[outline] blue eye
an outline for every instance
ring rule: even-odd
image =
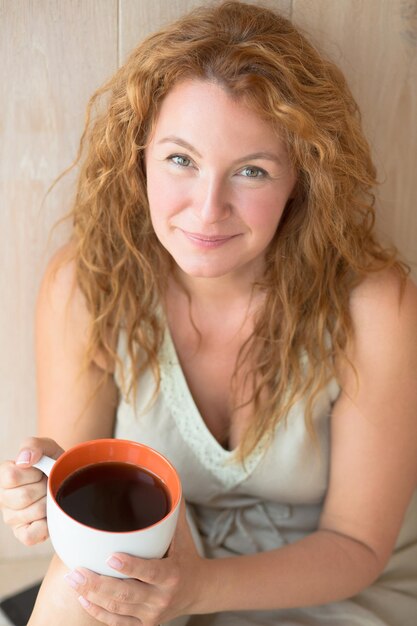
[[[170,155],[172,156],[168,157],[171,162],[180,167],[189,167],[191,164],[191,160],[188,158],[182,155]]]
[[[268,175],[266,171],[261,168],[256,167],[252,166],[247,166],[241,170],[240,174],[248,178],[254,178],[252,179],[265,177]]]

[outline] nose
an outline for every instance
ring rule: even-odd
[[[212,224],[227,219],[232,211],[231,194],[227,181],[217,178],[213,176],[205,180],[201,179],[199,182],[199,189],[195,203],[195,209],[201,222],[205,224]]]

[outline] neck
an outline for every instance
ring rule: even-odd
[[[193,305],[200,306],[208,310],[220,309],[227,310],[231,308],[241,308],[243,302],[247,305],[254,300],[258,300],[259,292],[255,286],[261,272],[255,273],[254,271],[229,274],[223,276],[211,278],[190,276],[177,267],[173,275],[174,281],[183,292],[187,293]]]
[[[172,330],[178,324],[178,320],[188,320],[191,324],[188,332],[198,329],[198,341],[207,340],[212,344],[220,341],[222,345],[244,335],[245,337],[252,332],[256,312],[262,304],[262,293],[252,285],[244,286],[236,282],[216,279],[201,279],[189,281],[179,281],[175,276],[169,286],[167,296],[168,316],[171,322]]]

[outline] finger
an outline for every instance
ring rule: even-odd
[[[39,500],[24,508],[16,510],[15,508],[3,508],[3,519],[5,523],[11,526],[17,526],[24,525],[46,518],[46,497],[42,496]]]
[[[7,461],[2,464],[0,471],[0,486],[4,489],[14,489],[14,488],[32,483],[36,483],[42,481],[44,474],[36,468],[29,467],[26,469],[21,469],[21,467],[16,465],[13,461]]]
[[[24,509],[46,496],[46,477],[44,480],[20,486],[2,491],[2,506],[16,511]]]
[[[88,600],[88,599],[81,595],[78,600],[85,611],[96,620],[109,626],[139,626],[144,623],[139,618],[112,613]]]
[[[140,581],[129,579],[121,579],[108,576],[102,576],[83,568],[78,568],[65,575],[65,581],[81,595],[88,598],[92,602],[97,604],[112,612],[117,612],[115,607],[110,607],[106,605],[107,600],[112,599],[118,605],[126,605],[120,613],[127,614],[131,614],[133,610],[126,608],[130,605],[135,606],[143,602],[149,594],[149,586]]]
[[[16,464],[23,467],[30,466],[39,461],[42,456],[46,455],[52,458],[57,459],[62,454],[63,450],[54,440],[46,438],[40,438],[32,437],[25,440],[21,446],[16,458]]]
[[[128,577],[141,581],[150,585],[158,585],[164,583],[167,577],[167,571],[165,559],[144,559],[136,557],[123,553],[114,553],[106,562],[110,567],[122,573]]]
[[[18,540],[26,546],[32,546],[42,542],[46,540],[49,535],[46,520],[40,520],[28,524],[17,527],[13,529],[14,534]]]
[[[101,576],[83,568],[72,571],[65,575],[65,581],[71,587],[82,597],[87,600],[95,607],[101,609],[110,614],[129,617],[135,617],[135,613],[146,595],[142,592],[145,585],[138,581],[119,579],[106,576]]]

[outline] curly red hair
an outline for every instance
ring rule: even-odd
[[[242,100],[266,120],[285,138],[298,178],[295,196],[288,204],[267,255],[266,273],[258,288],[266,292],[265,303],[256,320],[254,332],[240,351],[235,375],[244,363],[249,364],[252,388],[253,418],[238,452],[243,459],[266,434],[270,434],[296,401],[306,397],[306,424],[312,432],[312,410],[316,395],[335,374],[335,357],[343,356],[353,331],[348,302],[353,288],[369,273],[394,266],[403,277],[407,268],[397,260],[395,251],[384,249],[373,236],[376,172],[362,130],[358,108],[340,70],[317,51],[289,20],[270,10],[241,2],[229,2],[197,9],[142,41],[108,83],[96,92],[89,103],[86,128],[82,138],[79,157],[84,156],[73,212],[77,278],[92,316],[89,356],[100,349],[117,359],[108,331],[126,330],[134,382],[146,367],[152,368],[159,383],[158,355],[165,327],[158,310],[162,303],[171,261],[152,230],[147,199],[144,151],[164,97],[178,81],[193,78],[216,81],[230,94]],[[300,362],[301,354],[307,354],[307,365]],[[105,102],[101,112],[96,112],[98,102]]]

